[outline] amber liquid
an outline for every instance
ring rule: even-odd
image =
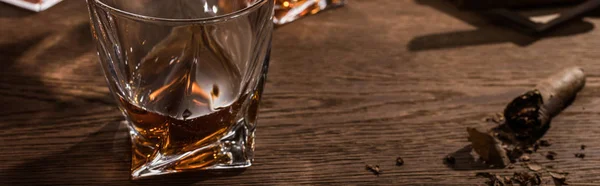
[[[141,138],[134,141],[132,164],[132,170],[152,160],[158,153],[162,156],[179,155],[210,144],[218,140],[227,133],[229,128],[236,124],[236,119],[242,108],[244,97],[243,97],[226,107],[219,108],[213,112],[205,115],[193,118],[186,118],[192,115],[189,110],[185,110],[182,114],[185,119],[178,119],[148,111],[132,104],[121,98],[120,100],[122,107],[129,119],[131,125]],[[227,156],[219,154],[219,150],[215,147],[202,151],[177,162],[175,169],[180,170],[200,168],[216,164],[217,163],[230,161]],[[248,112],[248,117],[255,121],[258,107],[258,97],[251,100]]]

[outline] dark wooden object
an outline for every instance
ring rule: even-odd
[[[549,75],[565,67],[576,65],[583,67],[588,75],[588,83],[571,107],[553,120],[552,127],[545,138],[553,141],[552,147],[543,147],[539,152],[554,151],[558,153],[555,161],[546,160],[541,154],[530,155],[533,160],[569,172],[569,182],[591,185],[600,183],[600,82],[600,51],[600,31],[594,29],[600,21],[593,17],[566,25],[549,34],[548,38],[535,38],[491,25],[467,14],[451,15],[409,0],[352,0],[348,6],[309,17],[277,29],[274,36],[272,61],[267,85],[260,111],[255,165],[245,170],[191,172],[136,181],[129,181],[130,150],[126,130],[119,122],[122,118],[105,84],[91,39],[85,1],[64,2],[38,15],[0,3],[0,161],[0,185],[229,185],[240,184],[263,185],[328,184],[400,185],[405,184],[446,185],[466,185],[483,184],[485,179],[475,177],[475,172],[486,171],[508,175],[523,168],[491,170],[474,162],[469,155],[466,127],[482,125],[482,119],[502,110],[507,102]],[[376,176],[364,169],[366,164],[380,165],[383,174]],[[442,161],[447,154],[455,154],[456,164],[448,167]],[[574,157],[583,143],[587,146],[584,159]],[[404,166],[395,166],[397,156],[404,158]],[[549,174],[544,174],[544,182],[550,180]],[[468,19],[469,24],[453,17]]]

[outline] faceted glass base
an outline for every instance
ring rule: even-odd
[[[193,146],[201,144],[189,144],[185,147],[174,149],[165,148],[160,144],[156,144],[147,140],[132,129],[133,125],[129,124],[132,143],[132,164],[131,175],[132,179],[139,179],[145,177],[194,170],[219,169],[244,168],[251,166],[253,161],[254,139],[254,129],[249,129],[244,121],[242,120],[237,123],[217,141],[209,144],[203,144],[199,149]]]

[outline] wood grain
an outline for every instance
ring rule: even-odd
[[[130,149],[126,130],[120,122],[122,118],[106,86],[89,32],[87,12],[84,1],[67,1],[37,15],[0,3],[0,139],[0,185],[295,185],[299,184],[322,185],[481,185],[485,180],[474,176],[477,171],[488,171],[509,175],[524,168],[518,166],[514,169],[489,169],[475,163],[469,155],[466,127],[485,124],[482,119],[499,111],[515,96],[533,86],[540,80],[566,66],[581,65],[588,75],[587,85],[573,104],[553,121],[552,128],[545,138],[555,143],[540,152],[551,150],[558,153],[557,160],[551,161],[538,154],[532,157],[536,162],[570,172],[569,181],[575,185],[600,185],[600,57],[600,31],[594,28],[600,24],[600,20],[592,16],[569,24],[543,37],[530,37],[491,24],[469,13],[459,12],[429,0],[352,0],[348,6],[303,19],[277,29],[274,35],[272,61],[267,85],[260,111],[255,165],[245,170],[191,172],[135,181],[129,181]],[[365,170],[365,164],[379,164],[383,171],[379,177]],[[458,160],[456,166],[445,166],[443,156],[455,153]],[[585,159],[574,158],[581,144],[587,145]],[[405,166],[395,166],[396,156],[404,157]],[[546,173],[544,181],[551,180]]]

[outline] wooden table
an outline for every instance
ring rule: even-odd
[[[119,123],[123,119],[107,89],[90,35],[87,11],[84,1],[69,0],[41,13],[34,14],[0,3],[0,149],[0,185],[197,185],[237,184],[270,185],[323,184],[360,184],[364,185],[385,184],[463,185],[483,184],[485,179],[474,177],[476,172],[487,171],[508,175],[525,169],[517,164],[515,169],[493,169],[474,163],[470,155],[465,127],[485,123],[482,119],[502,110],[506,103],[547,76],[563,68],[574,65],[581,65],[589,75],[587,85],[573,104],[553,121],[553,126],[545,138],[552,140],[553,146],[541,149],[541,153],[551,150],[559,153],[555,161],[546,160],[541,154],[532,155],[532,159],[545,166],[550,165],[569,172],[569,182],[587,185],[600,184],[600,51],[600,31],[595,28],[600,20],[592,16],[568,24],[544,37],[531,37],[492,25],[472,14],[457,11],[428,0],[352,0],[348,6],[304,19],[277,29],[274,35],[271,69],[260,113],[255,165],[245,170],[223,172],[215,171],[185,173],[134,181],[129,180],[130,150],[126,129]],[[384,172],[379,177],[365,170],[365,164],[378,164]],[[446,166],[442,159],[448,154],[456,154],[457,165]],[[582,144],[588,145],[584,160],[573,157]],[[405,166],[395,166],[395,159],[399,156],[405,159]],[[549,175],[544,173],[544,182],[550,181]]]

